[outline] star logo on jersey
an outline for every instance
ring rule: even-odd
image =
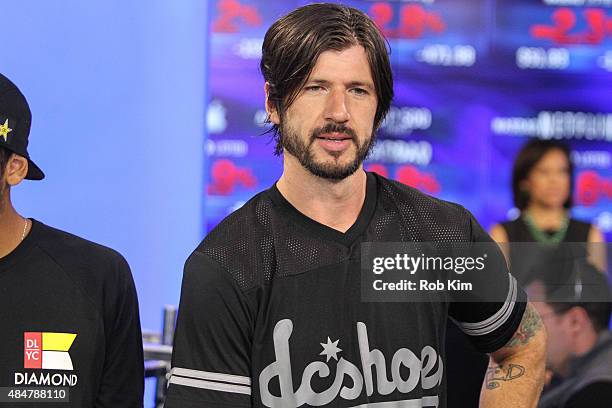
[[[68,352],[78,334],[66,333],[44,332],[24,332],[24,368],[32,369],[61,370],[71,371],[74,369],[71,358]]]
[[[327,343],[320,343],[323,348],[323,351],[319,354],[326,356],[326,362],[328,362],[332,358],[336,360],[337,361],[338,359],[337,354],[343,350],[337,347],[339,340],[332,342],[330,338],[328,336],[327,340]]]
[[[5,124],[0,124],[0,137],[3,137],[5,142],[6,142],[8,137],[8,133],[14,130],[9,127],[8,119],[6,119],[4,123]]]

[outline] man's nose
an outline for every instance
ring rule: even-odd
[[[326,113],[326,119],[333,121],[337,123],[343,123],[347,122],[350,118],[350,114],[347,106],[346,95],[343,91],[336,90],[331,92],[327,102]]]

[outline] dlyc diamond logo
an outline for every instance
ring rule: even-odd
[[[64,370],[73,370],[72,361],[68,352],[77,335],[69,333],[37,332],[24,332],[24,368],[35,369]]]

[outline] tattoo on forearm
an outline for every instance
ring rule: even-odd
[[[512,381],[524,375],[525,373],[525,369],[523,366],[515,364],[510,364],[506,366],[490,366],[487,370],[485,381],[486,387],[487,389],[492,390],[499,388],[502,384],[502,382]]]
[[[543,325],[540,317],[531,304],[528,304],[519,327],[513,336],[504,347],[510,347],[527,344],[532,337],[539,331],[542,329]]]

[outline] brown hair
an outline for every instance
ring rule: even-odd
[[[512,182],[513,198],[515,207],[522,211],[528,206],[530,198],[527,192],[521,188],[522,182],[528,178],[529,174],[545,154],[553,150],[560,150],[567,158],[569,168],[570,184],[570,193],[563,206],[568,209],[572,207],[573,175],[573,164],[571,160],[569,147],[561,142],[550,140],[545,140],[535,139],[528,142],[522,147],[515,160],[512,175]]]
[[[365,13],[354,8],[337,4],[321,3],[300,7],[275,22],[266,33],[262,48],[262,57],[260,68],[265,80],[269,85],[268,98],[281,117],[297,96],[313,69],[321,53],[328,50],[341,51],[354,45],[361,45],[366,51],[376,90],[377,100],[377,109],[374,122],[374,129],[378,128],[388,111],[393,97],[393,81],[386,40],[374,23]],[[276,155],[282,152],[278,127],[272,124],[272,130],[276,144]]]

